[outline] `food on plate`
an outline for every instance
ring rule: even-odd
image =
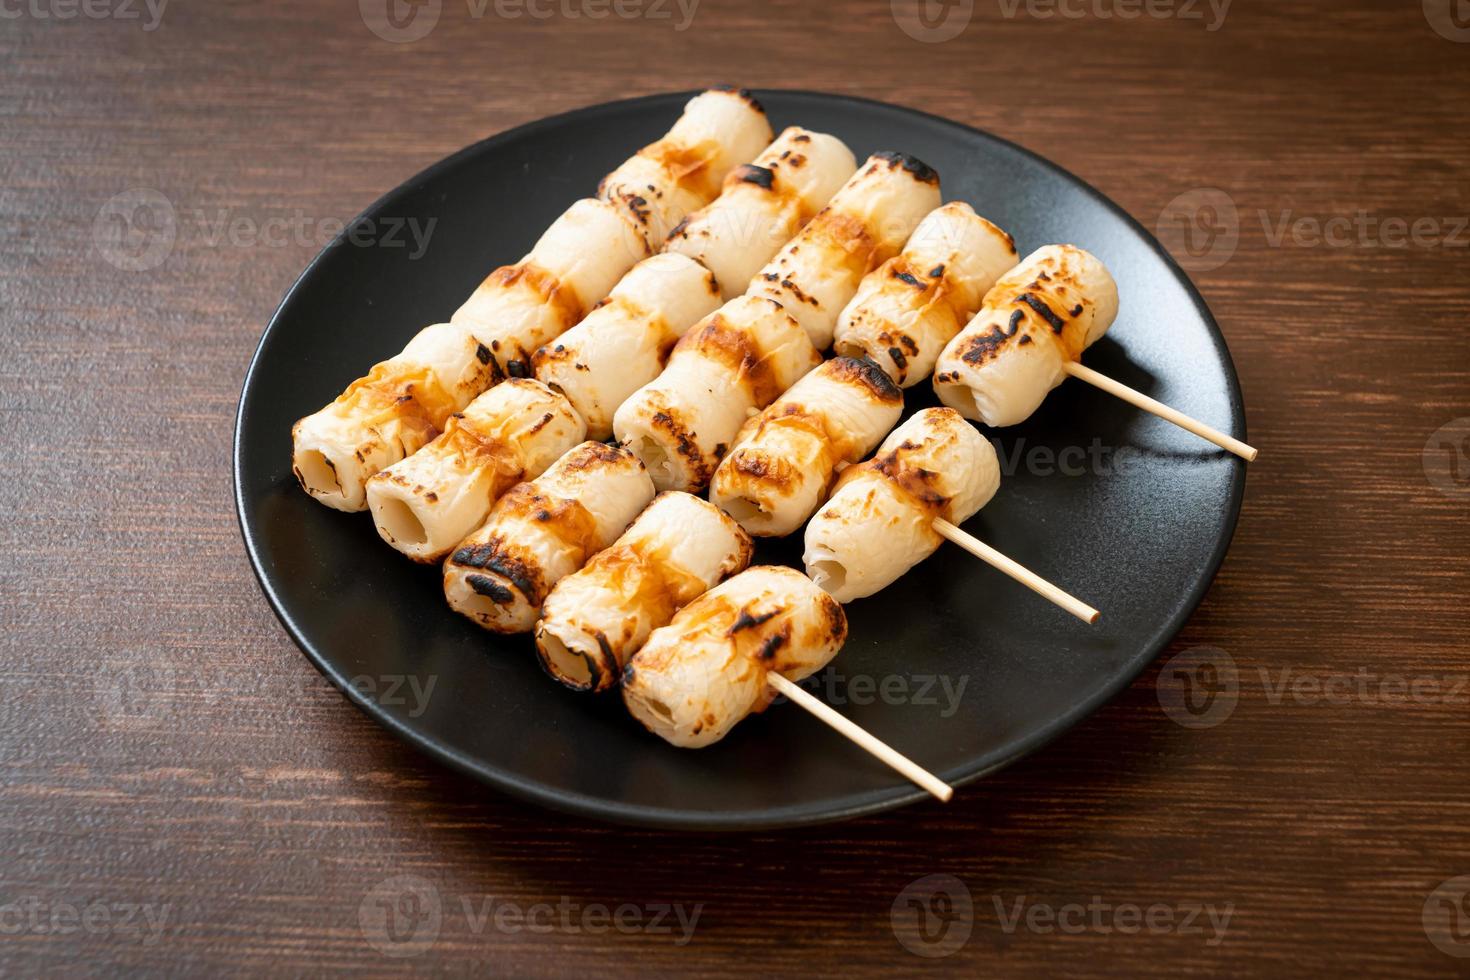
[[[502,633],[526,632],[534,626],[548,592],[556,583],[582,566],[591,555],[611,544],[652,500],[656,492],[641,462],[628,450],[589,440],[571,448],[539,477],[511,488],[497,501],[487,521],[457,546],[444,567],[444,591],[451,607],[487,629]]]
[[[902,392],[877,365],[870,361],[838,356],[804,376],[759,415],[750,419],[736,437],[734,447],[715,471],[709,497],[754,536],[781,536],[797,530],[824,500],[839,467],[857,462],[870,453],[899,420],[903,406]]]
[[[934,387],[941,400],[964,416],[996,427],[1017,424],[1032,415],[1048,393],[1066,377],[1065,363],[1080,360],[1081,352],[1104,335],[1119,311],[1118,287],[1102,262],[1088,252],[1070,245],[1047,245],[1034,252],[990,289],[978,314],[946,345],[935,366]]]
[[[435,324],[420,331],[399,354],[374,366],[368,375],[353,382],[335,401],[292,425],[292,470],[304,490],[323,504],[346,512],[366,509],[365,483],[374,473],[412,453],[436,436],[451,415],[465,407],[476,395],[502,378],[498,365],[473,337],[454,324]]]
[[[842,647],[847,635],[847,618],[838,602],[795,569],[782,566],[754,566],[720,584],[682,608],[666,626],[656,630],[627,666],[622,687],[624,700],[630,712],[652,732],[679,747],[699,748],[719,740],[751,712],[764,710],[774,695],[767,678],[772,671],[796,682],[823,668]]]
[[[719,582],[748,566],[752,552],[751,538],[732,520],[709,502],[679,491],[659,494],[610,547],[597,553],[579,570],[561,579],[547,595],[536,631],[536,645],[543,666],[552,677],[577,690],[605,691],[619,680],[624,666],[653,630],[669,622],[676,611]]]
[[[585,319],[534,354],[535,377],[565,394],[586,423],[588,438],[606,440],[612,433],[612,414],[627,397],[659,374],[671,348],[689,327],[715,310],[719,304],[719,288],[713,274],[696,261],[681,254],[659,254],[638,263]]]
[[[806,528],[803,560],[811,579],[842,603],[877,593],[935,551],[943,540],[932,526],[936,517],[959,525],[987,504],[999,487],[999,464],[991,443],[951,408],[931,408],[920,411],[888,435],[872,458],[842,472],[829,500],[817,511]]]
[[[746,295],[728,302],[691,329],[677,342],[662,373],[628,398],[614,413],[613,427],[616,438],[641,458],[659,490],[702,491],[748,416],[768,405],[822,359],[801,327],[774,300]]]
[[[783,304],[804,329],[818,350],[830,347],[838,315],[853,297],[865,275],[898,253],[923,217],[940,205],[939,175],[929,166],[907,154],[885,152],[872,155],[819,212],[751,281],[747,295],[768,297]]]
[[[664,249],[694,258],[716,275],[727,301],[743,293],[752,277],[798,232],[856,170],[856,162],[850,149],[836,137],[790,126],[751,163],[738,166],[726,176],[721,194],[705,207],[685,218],[670,235]]]
[[[866,276],[836,322],[834,345],[836,353],[872,359],[901,387],[910,387],[929,377],[941,351],[979,309],[987,291],[1019,260],[1012,237],[973,211],[969,204],[956,201],[944,205],[924,217],[899,254]]]
[[[496,499],[517,483],[537,477],[569,448],[585,438],[585,426],[563,395],[532,379],[513,379],[487,391],[449,419],[442,433],[418,452],[382,470],[368,481],[366,495],[379,534],[388,544],[413,559],[425,562],[438,561],[485,519]]]
[[[684,217],[709,203],[719,194],[725,177],[737,166],[753,160],[772,140],[773,133],[763,108],[747,90],[726,87],[708,90],[689,100],[677,122],[663,138],[647,146],[607,175],[599,185],[599,197],[615,206],[642,230],[651,249],[657,250]]]
[[[513,265],[498,268],[487,277],[450,319],[473,335],[509,377],[530,377],[532,352],[581,320],[635,263],[653,251],[638,227],[608,201],[584,199],[574,202],[543,234],[529,254]]]

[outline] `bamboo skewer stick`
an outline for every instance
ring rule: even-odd
[[[954,793],[952,787],[878,739],[782,675],[771,671],[766,677],[770,686],[869,753],[941,801],[948,802]]]
[[[933,528],[942,536],[1021,583],[1083,621],[1093,625],[1098,621],[1100,614],[1098,610],[1083,602],[941,517],[933,520]]]
[[[1139,408],[1149,412],[1201,437],[1235,454],[1248,462],[1253,461],[1257,455],[1257,450],[1247,444],[1184,414],[1160,402],[1075,361],[1067,361],[1063,367],[1069,375],[1093,385]]]

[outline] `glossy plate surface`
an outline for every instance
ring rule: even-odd
[[[428,169],[369,208],[377,245],[329,245],[294,284],[266,330],[243,385],[235,442],[235,491],[245,543],[265,594],[293,638],[318,668],[379,722],[431,755],[508,792],[548,806],[620,822],[683,828],[750,829],[839,820],[928,798],[794,706],[781,704],[740,724],[722,743],[700,751],[677,750],[642,730],[615,695],[597,698],[565,691],[541,674],[529,637],[494,638],[447,610],[437,568],[415,566],[381,543],[367,514],[347,515],[318,505],[297,487],[290,470],[290,425],[329,401],[372,364],[397,352],[420,326],[447,318],[492,268],[517,260],[572,199],[592,195],[601,176],[668,128],[691,92],[596,106],[530,124],[483,141]],[[812,689],[872,732],[949,781],[962,784],[1016,760],[1062,732],[1126,686],[1177,632],[1203,595],[1229,544],[1244,488],[1244,463],[1079,381],[1068,381],[1022,426],[990,432],[1003,460],[1002,489],[966,529],[1102,610],[1101,624],[1089,628],[950,544],[882,594],[849,605],[850,642]],[[758,91],[776,131],[793,123],[838,135],[859,155],[890,148],[917,155],[941,173],[945,200],[961,199],[1014,235],[1021,254],[1050,242],[1073,242],[1102,257],[1117,279],[1123,304],[1116,325],[1087,355],[1087,364],[1241,438],[1246,433],[1239,389],[1224,341],[1197,291],[1148,232],[1085,183],[1017,146],[958,124],[896,106],[815,93]],[[757,559],[800,565],[800,535],[760,547]],[[909,412],[936,403],[927,383],[908,392]],[[420,255],[406,222],[433,230]],[[404,222],[395,248],[387,231]]]

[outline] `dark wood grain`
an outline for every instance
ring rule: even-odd
[[[1470,872],[1467,494],[1426,444],[1441,425],[1470,416],[1469,135],[1462,114],[1470,48],[1437,35],[1416,0],[1237,1],[1218,31],[1199,20],[1102,18],[1119,3],[1071,4],[1087,16],[1043,18],[984,0],[958,38],[921,44],[898,29],[888,4],[702,1],[685,31],[673,19],[475,17],[453,0],[424,40],[390,45],[371,34],[354,3],[169,4],[156,31],[139,19],[45,19],[55,0],[30,0],[0,21],[0,317],[0,431],[12,475],[0,484],[0,622],[5,664],[0,702],[0,970],[12,974],[436,972],[531,976],[694,972],[840,974],[956,968],[971,975],[1456,974],[1470,963],[1435,948],[1424,925],[1425,901],[1440,882]],[[655,834],[594,825],[523,806],[424,761],[328,690],[276,623],[256,587],[238,539],[228,465],[233,413],[244,368],[275,303],[326,238],[313,232],[273,243],[213,232],[220,220],[345,220],[422,167],[486,134],[586,103],[719,81],[848,92],[923,108],[1009,137],[1079,173],[1151,227],[1172,199],[1201,187],[1226,191],[1239,213],[1239,245],[1228,262],[1195,275],[1228,337],[1245,393],[1255,462],[1235,543],[1215,585],[1168,655],[1203,645],[1226,651],[1240,670],[1240,701],[1226,723],[1201,731],[1175,725],[1159,707],[1157,666],[1105,709],[1039,754],[938,804],[844,825],[750,838]],[[703,904],[691,943],[657,932],[503,929],[475,918],[485,904]],[[1094,899],[1113,905],[1233,908],[1222,942],[1209,932],[1005,929],[1017,899],[1054,910]],[[950,958],[925,960],[899,945],[889,909],[909,882],[936,872],[960,878],[973,898],[973,934]],[[128,272],[106,261],[94,228],[108,199],[136,187],[159,190],[176,209],[178,240],[157,268]],[[402,874],[425,880],[442,904],[437,940],[408,959],[388,958],[365,937],[359,911]],[[1435,219],[1434,234],[1401,248],[1355,229],[1336,247],[1277,225],[1361,214],[1375,221]],[[1309,684],[1357,674],[1440,683],[1415,698],[1369,687],[1321,701]],[[124,928],[125,903],[168,909],[160,930]],[[101,905],[111,924],[69,931],[66,911]]]

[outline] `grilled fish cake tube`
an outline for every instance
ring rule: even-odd
[[[843,472],[830,499],[812,518],[806,529],[804,563],[812,580],[843,604],[878,592],[935,551],[943,540],[931,524],[936,517],[959,525],[991,500],[999,485],[999,464],[992,444],[951,408],[930,408],[917,413],[887,436],[874,457]]]
[[[991,288],[978,315],[944,348],[935,367],[934,388],[943,402],[967,417],[994,426],[1014,425],[1029,417],[1052,389],[1064,381],[1066,360],[1079,361],[1082,352],[1105,333],[1117,315],[1119,302],[1116,284],[1103,263],[1090,253],[1069,245],[1051,245],[1038,249]]]
[[[582,320],[634,264],[655,250],[640,227],[615,206],[598,198],[577,200],[551,225],[521,262],[494,270],[452,316],[452,322],[465,326],[491,353],[505,374],[512,377],[530,377],[532,352]]]
[[[692,259],[680,254],[660,254],[640,262],[583,321],[535,353],[534,367],[537,378],[563,392],[586,422],[588,438],[606,440],[612,433],[612,414],[634,391],[658,376],[674,343],[695,323],[714,311],[719,304],[719,288],[714,275]]]
[[[536,630],[537,654],[550,676],[576,690],[604,691],[619,681],[624,666],[653,630],[668,623],[676,611],[724,579],[748,566],[752,552],[752,540],[735,522],[707,501],[678,491],[659,494],[612,546],[594,555],[583,568],[560,580],[547,597]]]
[[[903,406],[902,390],[873,362],[837,356],[806,375],[763,412],[746,423],[712,480],[710,498],[755,536],[781,536],[796,530],[822,503],[839,468],[867,457],[899,420]]]
[[[548,592],[561,579],[580,568],[589,556],[611,544],[653,499],[655,491],[641,462],[627,450],[590,440],[572,448],[536,479],[513,487],[495,505],[487,522],[460,543],[444,567],[444,590],[451,607],[487,629],[501,633],[527,632],[534,626]]]
[[[940,205],[939,176],[930,167],[913,157],[896,153],[874,153],[825,206],[751,281],[747,295],[766,296],[783,304],[804,328],[819,351],[831,345],[838,315],[854,296],[864,276],[897,254],[925,215]]]
[[[366,508],[365,483],[374,473],[412,453],[436,436],[451,415],[459,411],[484,389],[502,378],[498,366],[488,351],[460,326],[438,323],[419,332],[399,355],[374,366],[368,375],[353,382],[342,395],[321,410],[296,422],[292,427],[293,471],[302,487],[319,502],[343,511],[360,511]]]
[[[773,300],[748,296],[732,300],[687,332],[675,347],[663,373],[629,397],[615,413],[613,425],[615,436],[643,460],[658,489],[703,490],[743,424],[821,362],[821,357],[799,325]]]
[[[623,697],[630,712],[651,731],[677,747],[700,748],[719,740],[751,712],[765,709],[772,697],[766,677],[773,671],[796,682],[823,668],[839,652],[847,636],[847,620],[839,603],[800,572],[784,566],[755,566],[737,575],[691,602],[677,613],[670,624],[655,631],[624,672]]]
[[[978,311],[987,292],[1001,276],[1016,265],[1018,258],[1012,238],[963,202],[951,202],[926,215],[900,253],[864,278],[855,296],[838,317],[833,350],[840,354],[871,358],[901,387],[910,387],[928,378],[942,349]]]
[[[836,137],[791,126],[751,163],[736,167],[725,179],[721,194],[710,204],[686,218],[670,235],[664,249],[688,255],[712,271],[722,285],[726,301],[743,293],[753,276],[798,232],[856,170],[856,162],[850,149]]]
[[[651,248],[657,250],[684,217],[709,203],[720,193],[722,182],[732,169],[755,158],[772,140],[772,130],[763,108],[748,91],[719,87],[699,94],[687,103],[680,118],[663,138],[645,147],[606,176],[599,186],[599,197],[615,205],[643,230]]]
[[[368,481],[366,494],[378,532],[388,544],[413,559],[424,562],[438,561],[485,519],[496,499],[517,483],[538,476],[562,454],[585,437],[585,426],[564,397],[536,380],[515,379],[491,389],[449,420],[443,433],[417,453],[381,471]]]

